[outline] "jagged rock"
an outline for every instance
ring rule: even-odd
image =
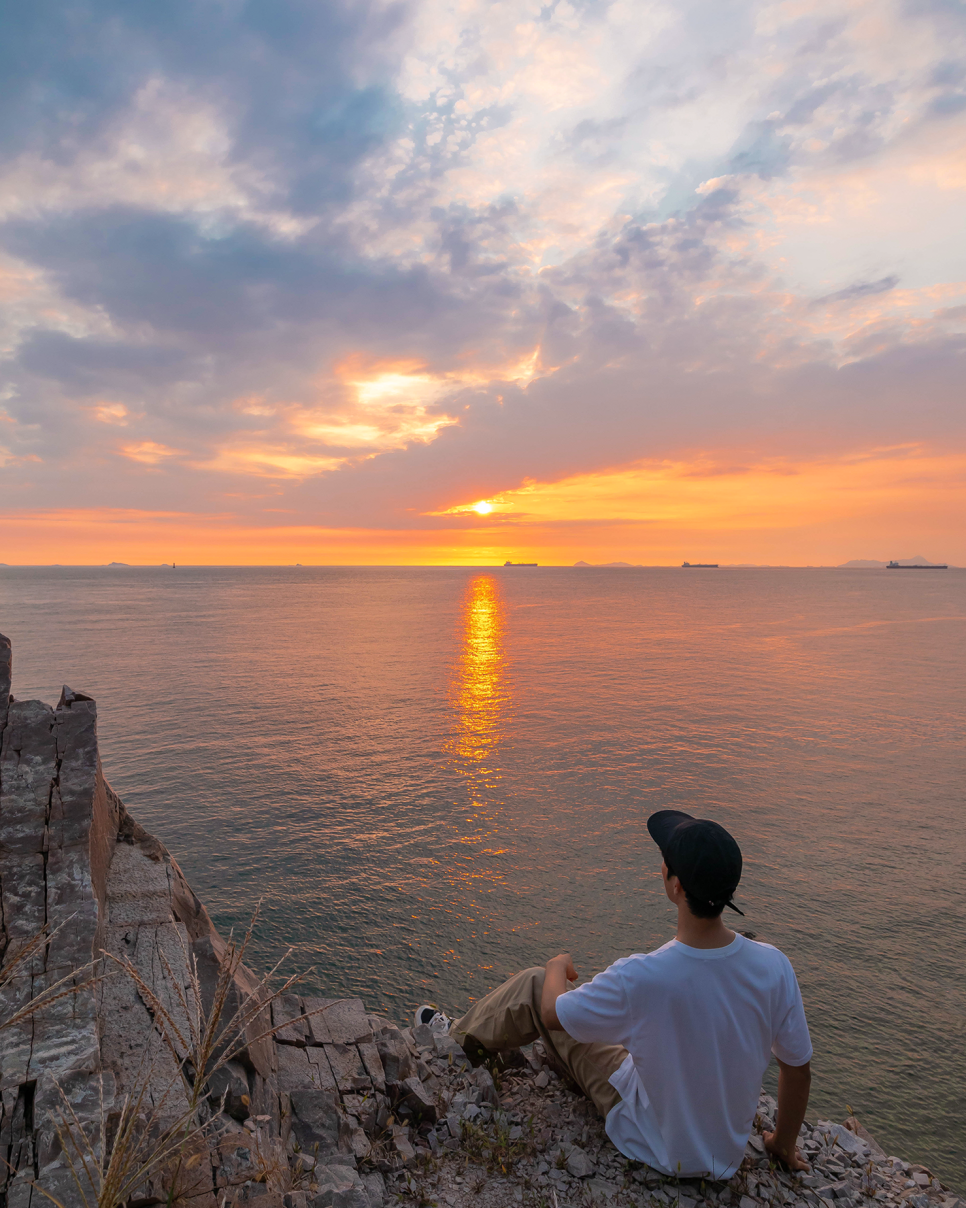
[[[374,1036],[374,1041],[381,1064],[383,1068],[386,1088],[391,1089],[409,1078],[414,1077],[416,1072],[414,1059],[399,1029],[385,1021],[379,1021],[382,1025],[380,1029]]]
[[[582,1179],[588,1178],[596,1172],[596,1166],[585,1151],[577,1146],[573,1146],[567,1155],[566,1164],[567,1171],[573,1177]]]
[[[225,1112],[235,1120],[242,1122],[252,1114],[250,1110],[250,1090],[245,1069],[239,1062],[229,1062],[213,1074],[208,1083],[208,1097],[212,1105]]]
[[[309,1021],[303,1018],[302,1004],[297,995],[284,993],[274,1000],[271,1007],[273,1025],[277,1028],[275,1035],[277,1043],[304,1046],[310,1042]]]
[[[836,1145],[847,1153],[859,1156],[865,1156],[869,1151],[869,1145],[860,1137],[842,1125],[826,1121],[818,1121],[816,1127],[822,1134],[832,1140]]]
[[[304,1001],[306,1012],[310,1017],[308,1021],[316,1044],[333,1044],[352,1045],[371,1042],[374,1036],[361,999],[325,999],[308,997]]]
[[[380,1058],[378,1049],[374,1043],[368,1043],[360,1043],[357,1047],[364,1066],[365,1072],[370,1079],[375,1090],[381,1093],[386,1093],[386,1078],[384,1068]]]
[[[397,1097],[396,1104],[397,1110],[405,1109],[415,1117],[422,1122],[435,1123],[437,1118],[437,1109],[435,1100],[417,1076],[412,1076],[397,1086]]]
[[[434,1045],[437,1055],[446,1061],[451,1062],[463,1069],[468,1069],[470,1064],[464,1050],[451,1036],[437,1033],[434,1037]]]
[[[371,1081],[366,1073],[363,1061],[358,1049],[352,1044],[325,1044],[325,1052],[339,1091],[343,1094],[350,1094],[373,1089]]]
[[[499,1107],[500,1099],[491,1074],[485,1067],[481,1066],[470,1071],[467,1076],[471,1084],[477,1088],[480,1093],[479,1100],[490,1104],[494,1107]]]
[[[422,1023],[413,1029],[413,1037],[416,1047],[422,1049],[435,1049],[435,1035],[429,1027]]]
[[[348,1152],[348,1124],[337,1094],[331,1091],[311,1089],[301,1089],[290,1092],[289,1096],[292,1112],[291,1129],[302,1150],[312,1153],[317,1152],[321,1161],[332,1160]]]
[[[370,1208],[366,1187],[356,1170],[347,1166],[332,1165],[318,1169],[318,1191],[312,1201],[312,1208]]]
[[[362,1176],[369,1203],[369,1208],[382,1208],[386,1198],[386,1188],[384,1175],[377,1171],[367,1173]]]
[[[878,1160],[882,1160],[886,1158],[886,1154],[867,1131],[855,1117],[851,1116],[845,1120],[844,1124],[845,1128],[860,1138],[866,1145],[870,1154]]]

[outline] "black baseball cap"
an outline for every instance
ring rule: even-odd
[[[726,906],[740,914],[744,914],[731,901],[740,880],[742,869],[742,856],[737,842],[723,826],[710,820],[696,818],[678,810],[661,810],[647,818],[648,830],[660,849],[669,871],[678,877],[686,891],[694,898],[715,907]]]

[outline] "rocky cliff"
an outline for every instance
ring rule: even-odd
[[[136,1102],[141,1128],[157,1135],[184,1125],[191,1142],[146,1173],[136,1198],[143,1207],[166,1200],[174,1179],[176,1196],[203,1207],[255,1199],[266,1206],[349,1194],[355,1208],[378,1208],[384,1192],[380,1169],[391,1170],[412,1155],[406,1130],[385,1129],[392,1109],[400,1117],[431,1107],[416,1073],[413,1048],[392,1023],[367,1014],[360,999],[323,1000],[288,993],[272,1000],[269,989],[235,958],[166,848],[137,824],[104,778],[98,753],[95,701],[65,687],[57,706],[10,698],[11,643],[0,635],[0,1092],[0,1204],[22,1208],[48,1203],[43,1191],[66,1206],[99,1200],[99,1185],[79,1185],[64,1149],[65,1127],[84,1129],[96,1157],[113,1144],[126,1106]],[[207,1018],[220,994],[225,1028],[240,1011],[244,1034],[233,1057],[207,1083],[188,1127],[184,1119],[199,1071],[192,1069],[191,1022]],[[53,1002],[11,1024],[11,1019],[54,987]],[[368,1182],[356,1173],[360,1160],[368,1161]]]

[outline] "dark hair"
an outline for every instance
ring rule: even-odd
[[[691,914],[698,918],[707,919],[713,919],[721,916],[725,907],[724,903],[717,904],[696,899],[685,889],[686,904]]]
[[[725,907],[725,902],[715,903],[696,898],[681,884],[684,889],[686,904],[691,914],[697,918],[706,919],[713,919],[721,916]],[[664,860],[669,876],[678,876]]]

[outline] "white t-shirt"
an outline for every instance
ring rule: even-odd
[[[810,1061],[812,1048],[797,980],[788,958],[776,948],[736,935],[732,943],[717,949],[697,949],[673,940],[656,951],[620,959],[588,983],[558,997],[555,1008],[562,1027],[577,1041],[619,1044],[628,1049],[628,1057],[610,1080],[622,1099],[608,1114],[605,1129],[621,1153],[671,1175],[729,1178],[741,1162],[757,1108],[762,1077],[772,1053],[794,1067]]]

